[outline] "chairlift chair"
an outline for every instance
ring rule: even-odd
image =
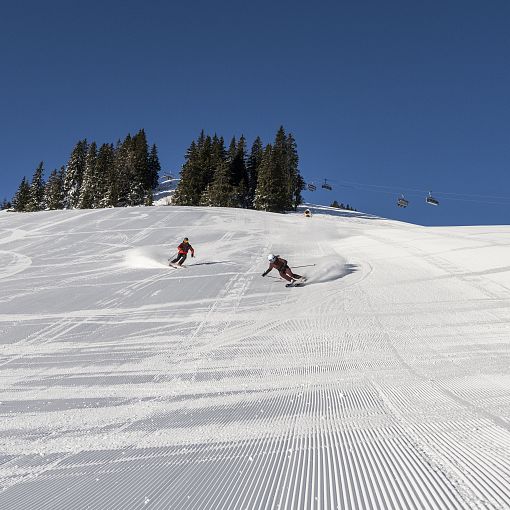
[[[312,192],[316,191],[316,185],[312,183],[308,183],[307,185],[307,189]]]
[[[426,203],[430,205],[438,206],[439,205],[439,201],[436,198],[432,197],[431,192],[429,192],[429,194],[426,198]]]
[[[327,181],[327,179],[324,179],[324,182],[321,187],[324,189],[331,191],[332,191],[332,187]]]
[[[407,199],[406,200],[402,194],[398,199],[397,202],[397,206],[400,207],[404,208],[408,206],[409,202]]]

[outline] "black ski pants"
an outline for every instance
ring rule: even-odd
[[[183,253],[179,253],[176,258],[171,261],[172,264],[178,263],[178,265],[182,265],[186,259],[187,258],[187,254]]]

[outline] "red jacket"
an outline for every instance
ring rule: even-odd
[[[190,243],[186,243],[182,242],[178,247],[178,253],[181,254],[187,254],[189,250],[190,251],[194,257],[194,250]]]

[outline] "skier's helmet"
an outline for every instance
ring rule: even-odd
[[[272,263],[273,262],[276,260],[276,256],[273,254],[269,254],[267,258],[268,258],[268,261]]]
[[[183,240],[184,242],[188,242],[188,238],[186,236]]]

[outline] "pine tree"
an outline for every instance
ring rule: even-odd
[[[12,203],[13,207],[15,211],[22,212],[26,211],[30,200],[30,186],[27,180],[24,176],[17,191],[13,198]]]
[[[305,182],[299,171],[298,166],[299,160],[296,143],[293,135],[289,133],[287,137],[287,164],[288,186],[290,197],[290,207],[296,210],[298,205],[300,205],[303,201],[301,192],[305,189]]]
[[[253,204],[255,196],[255,191],[257,186],[258,170],[262,160],[263,152],[263,146],[260,137],[257,137],[253,143],[249,157],[248,157],[246,166],[248,179],[248,186],[247,197],[248,207],[254,208]]]
[[[115,152],[112,144],[102,144],[97,154],[96,173],[96,179],[97,189],[94,199],[93,208],[114,207],[117,203],[117,197],[116,193],[117,187],[117,179],[115,171]]]
[[[196,142],[193,140],[186,153],[185,158],[186,160],[181,170],[180,180],[174,195],[174,203],[177,205],[193,205],[194,197],[194,192],[193,188],[196,181],[196,168],[198,164],[198,157],[199,151]]]
[[[46,206],[49,210],[53,210],[62,209],[64,205],[63,180],[65,171],[65,169],[63,166],[60,171],[53,170],[49,177],[45,187],[45,200]]]
[[[258,168],[258,175],[257,186],[255,191],[254,204],[255,209],[267,211],[280,212],[278,198],[274,192],[273,174],[274,176],[273,151],[272,146],[268,143],[263,152],[261,162]]]
[[[43,166],[43,162],[41,162],[36,169],[33,175],[31,183],[29,190],[29,200],[25,210],[29,211],[39,211],[44,209],[44,186],[43,175],[44,171]]]
[[[215,136],[214,140],[202,131],[197,141],[193,141],[188,150],[186,156],[186,161],[182,168],[180,181],[174,196],[174,202],[178,205],[183,205],[196,206],[203,202],[202,197],[203,194],[212,181],[215,173],[215,169],[221,156],[223,141]]]
[[[85,169],[86,158],[88,145],[86,139],[77,143],[71,154],[68,164],[67,163],[64,179],[64,207],[68,209],[78,207],[78,203],[80,198],[80,190]]]
[[[198,200],[204,189],[212,182],[214,175],[217,163],[215,160],[216,154],[213,153],[213,139],[207,134],[200,150],[198,173],[198,183],[199,187],[198,192]]]
[[[85,162],[85,168],[83,174],[82,184],[80,188],[80,194],[77,207],[81,209],[91,209],[96,201],[97,202],[96,198],[97,192],[97,178],[96,174],[97,156],[97,147],[96,142],[93,142],[89,145]]]
[[[242,136],[237,144],[235,138],[232,138],[228,153],[228,158],[230,169],[230,182],[235,189],[238,197],[238,203],[235,207],[248,207],[248,175],[246,167],[246,139]]]
[[[122,142],[118,139],[114,148],[112,145],[112,150],[113,162],[108,173],[108,185],[106,195],[103,201],[103,207],[115,207],[121,205],[120,203],[121,187],[125,187],[129,185],[124,183],[122,179],[123,159],[123,155]]]
[[[116,206],[124,206],[131,205],[130,201],[132,197],[131,193],[132,189],[131,188],[132,184],[131,181],[134,174],[134,166],[132,145],[133,145],[132,137],[129,133],[122,143],[118,143],[115,153],[115,189],[116,200],[114,204]]]
[[[225,149],[225,145],[223,137],[219,137],[215,133],[212,139],[211,156],[210,165],[214,173],[221,164],[227,160],[227,154]]]
[[[200,198],[200,202],[199,205],[202,206],[208,207],[212,206],[211,198],[210,195],[210,191],[211,185],[209,184],[203,192]]]
[[[10,209],[11,207],[11,202],[7,201],[6,197],[5,199],[4,197],[2,204],[1,203],[0,208],[1,210]]]
[[[158,154],[157,148],[155,144],[153,144],[149,155],[148,162],[148,179],[151,191],[153,190],[158,186],[159,180],[159,173],[161,170]]]
[[[129,200],[130,205],[142,205],[148,193],[152,188],[152,176],[150,176],[148,168],[148,161],[149,157],[148,150],[148,146],[145,132],[142,128],[133,138],[130,153],[130,161],[132,161],[132,167],[130,165],[131,181]]]
[[[231,169],[229,163],[223,162],[216,170],[213,181],[207,189],[208,193],[209,205],[220,207],[238,207],[239,205],[238,196],[236,191],[236,187],[231,184]]]
[[[282,212],[291,209],[291,190],[290,175],[288,161],[288,147],[285,132],[283,126],[281,126],[276,135],[272,153],[273,159],[273,178],[274,194],[277,205],[276,210]]]
[[[146,206],[152,206],[153,204],[153,190],[151,189],[147,191],[145,196],[143,205]]]

